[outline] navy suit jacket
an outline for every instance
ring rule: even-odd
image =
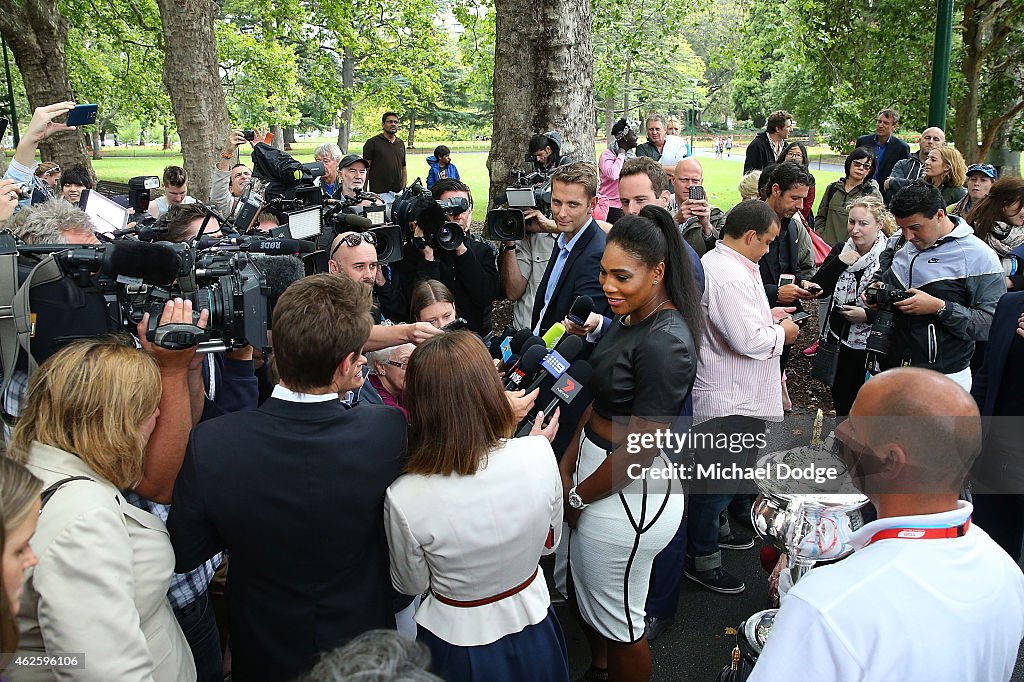
[[[609,312],[607,301],[599,281],[599,269],[606,243],[606,234],[592,219],[583,229],[564,266],[540,326],[541,335],[565,317],[578,296],[587,295],[591,297],[594,304],[593,311],[606,316]],[[539,285],[534,303],[531,328],[536,327],[541,312],[544,308],[544,299],[552,271],[559,255],[557,244],[553,250],[542,280]]]
[[[1024,311],[1024,291],[1004,294],[999,300],[988,335],[985,354],[985,361],[978,373],[973,377],[971,394],[975,398],[982,416],[993,416],[996,401],[1000,393],[1004,377],[1004,370],[1011,343],[1015,336],[1019,317]],[[1021,386],[1019,377],[1008,377],[1017,386]],[[1024,387],[1019,387],[1020,391],[1024,392]]]
[[[223,549],[229,550],[231,567],[227,587],[234,680],[288,681],[312,668],[319,654],[335,649],[368,629],[395,627],[387,540],[382,516],[385,489],[399,476],[404,463],[406,424],[401,411],[392,407],[366,405],[350,410],[336,400],[317,403],[295,403],[271,397],[258,410],[228,414],[200,424],[192,431],[186,456],[175,485],[168,527],[179,573],[190,570]]]
[[[910,147],[906,142],[892,134],[881,159],[876,159],[876,165],[878,169],[879,186],[883,185],[885,180],[891,176],[893,168],[898,160],[910,158]],[[866,147],[873,155],[875,148],[875,134],[868,134],[857,138],[856,147]]]

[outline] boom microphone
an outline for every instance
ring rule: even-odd
[[[294,256],[281,256],[254,254],[251,260],[265,275],[269,290],[268,299],[268,321],[272,320],[272,314],[278,299],[293,282],[305,276],[305,268],[302,260]],[[268,329],[272,328],[272,324],[268,324]]]
[[[566,316],[568,320],[579,326],[583,326],[593,311],[593,299],[587,295],[580,295],[575,301]]]
[[[105,245],[100,267],[102,274],[113,277],[122,276],[142,279],[146,284],[164,285],[172,283],[180,270],[181,262],[176,252],[170,246],[132,240],[118,240]]]
[[[261,253],[269,255],[293,255],[303,253],[311,253],[316,250],[316,245],[312,242],[304,240],[281,238],[263,238],[255,236],[241,238],[239,246],[239,250],[255,253]]]
[[[331,218],[337,222],[351,228],[356,231],[365,231],[375,226],[372,220],[364,216],[346,213],[338,213]],[[326,200],[325,203],[330,203],[338,200]]]

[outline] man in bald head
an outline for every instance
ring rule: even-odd
[[[981,444],[981,426],[976,404],[959,385],[938,372],[917,368],[898,368],[875,376],[862,387],[847,419],[836,432],[855,483],[876,506],[879,518],[856,531],[850,540],[856,552],[837,563],[813,569],[786,594],[765,647],[749,680],[949,680],[981,682],[1010,679],[1024,632],[1024,573],[982,529],[971,523],[972,505],[959,499],[960,488]]]
[[[921,178],[923,174],[923,163],[930,150],[946,146],[946,137],[944,131],[937,127],[931,127],[923,131],[920,138],[920,150],[915,154],[911,154],[909,158],[897,161],[889,177],[883,183],[883,193],[887,204],[898,191],[912,182]]]
[[[701,256],[714,247],[725,220],[725,213],[718,208],[710,205],[707,190],[703,185],[703,168],[699,161],[691,156],[679,161],[675,166],[672,184],[674,193],[669,209],[673,214],[686,242]],[[695,196],[702,195],[699,199],[690,197]],[[690,190],[695,187],[700,189]]]

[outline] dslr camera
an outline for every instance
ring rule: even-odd
[[[391,211],[392,220],[410,239],[417,249],[428,247],[449,251],[454,251],[466,241],[466,234],[462,227],[448,218],[452,216],[469,210],[468,200],[459,196],[444,200],[435,200],[430,191],[423,186],[421,179],[417,178],[415,182],[398,196],[393,203]],[[416,227],[420,229],[424,236],[420,237],[414,236]]]
[[[879,355],[889,355],[892,348],[892,338],[895,331],[895,316],[897,312],[892,305],[899,301],[905,300],[913,296],[905,290],[893,287],[884,283],[878,283],[867,288],[865,292],[865,299],[869,304],[877,306],[879,310],[870,330],[866,344],[866,350]]]
[[[546,216],[550,216],[551,185],[550,174],[537,171],[529,172],[517,170],[512,185],[505,190],[505,206],[488,211],[485,224],[484,237],[496,241],[518,241],[526,237],[524,209],[537,209]],[[528,154],[526,159],[532,162],[533,157]]]

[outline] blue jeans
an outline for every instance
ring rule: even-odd
[[[218,631],[213,609],[209,600],[208,591],[204,591],[196,600],[180,609],[175,608],[174,613],[192,651],[197,671],[197,682],[223,682],[223,663]]]
[[[694,481],[688,501],[687,526],[687,563],[692,562],[693,570],[704,571],[716,569],[722,565],[719,543],[721,522],[720,517],[737,492],[748,492],[738,488],[735,483],[712,481]],[[750,434],[755,435],[765,432],[765,421],[745,416],[732,416],[713,419],[694,427],[694,431],[716,434]],[[737,452],[711,449],[695,452],[695,464],[706,464],[717,462],[728,465],[732,461],[741,467],[751,466],[756,458],[757,446]]]

